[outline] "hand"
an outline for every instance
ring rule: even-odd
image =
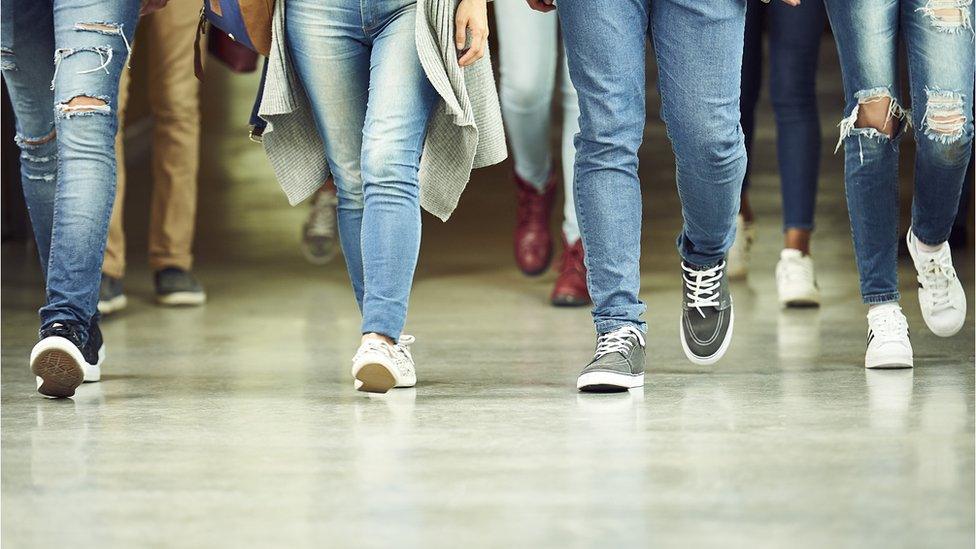
[[[461,0],[456,10],[455,31],[456,46],[461,56],[458,61],[460,66],[465,67],[469,66],[483,57],[487,47],[488,29],[486,0]],[[469,32],[471,39],[470,46],[465,51],[466,39]]]
[[[542,12],[549,12],[556,9],[554,2],[556,0],[527,0],[528,4],[531,9]]]
[[[156,11],[166,6],[169,0],[142,0],[142,3],[140,11],[140,16],[146,15]]]

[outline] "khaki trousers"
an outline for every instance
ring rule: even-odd
[[[169,266],[189,270],[193,263],[192,248],[196,216],[200,134],[199,81],[194,77],[193,45],[199,17],[199,0],[171,0],[165,8],[142,18],[139,48],[148,48],[145,67],[137,67],[147,75],[148,99],[153,119],[151,164],[152,186],[151,209],[149,217],[149,266],[155,271]],[[124,149],[121,142],[125,108],[128,99],[129,71],[125,70],[122,75],[119,98],[119,128],[116,144],[118,166],[117,195],[111,219],[103,273],[119,279],[125,274],[125,237],[123,225],[123,211],[126,181],[124,165]]]

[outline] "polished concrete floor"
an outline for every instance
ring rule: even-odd
[[[774,138],[769,111],[763,111],[753,196],[760,218],[753,274],[733,288],[737,310],[736,338],[727,357],[715,367],[696,367],[684,359],[677,337],[679,282],[673,238],[679,224],[673,169],[653,96],[641,167],[646,189],[643,292],[650,326],[647,384],[643,390],[607,395],[577,394],[574,377],[591,353],[593,336],[587,310],[552,309],[545,303],[554,275],[526,279],[515,270],[509,251],[514,202],[506,165],[479,172],[450,224],[425,216],[424,245],[407,327],[417,338],[418,387],[377,397],[354,392],[348,364],[357,344],[358,318],[341,260],[323,268],[305,264],[297,245],[304,208],[288,208],[258,147],[242,138],[251,78],[213,78],[208,84],[205,166],[201,192],[197,273],[210,292],[204,308],[175,310],[152,306],[150,276],[139,257],[146,238],[138,208],[145,207],[145,165],[130,166],[130,220],[133,260],[127,284],[131,307],[103,324],[110,354],[102,383],[82,386],[73,401],[38,398],[26,365],[42,295],[36,260],[20,245],[2,249],[2,540],[4,547],[543,547],[743,546],[756,547],[972,547],[974,527],[974,324],[950,340],[933,337],[922,324],[908,264],[900,272],[916,353],[915,370],[865,371],[862,366],[866,320],[859,301],[839,164],[826,145],[814,252],[825,303],[820,309],[782,311],[777,307],[772,270],[781,244]],[[835,73],[821,79],[825,144],[832,143],[840,90]],[[973,254],[955,255],[972,305]]]

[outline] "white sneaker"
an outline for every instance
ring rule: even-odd
[[[801,307],[820,306],[820,295],[815,276],[814,265],[811,255],[804,256],[800,250],[786,248],[782,250],[776,268],[776,277],[777,287],[780,304],[786,307]]]
[[[867,347],[865,357],[865,367],[870,369],[875,368],[908,368],[913,367],[913,350],[910,342],[908,324],[906,319],[897,303],[890,303],[872,307],[867,314],[868,325]]]
[[[918,274],[917,279],[919,283],[918,298],[923,318],[926,324],[935,335],[942,337],[948,337],[957,333],[964,326],[967,307],[965,293],[953,267],[950,249],[947,243],[943,243],[936,252],[921,251],[910,227],[906,237],[907,246]]]
[[[395,387],[413,387],[416,383],[415,365],[408,347],[416,340],[413,336],[403,335],[395,346],[384,341],[370,340],[362,343],[353,359],[352,374],[356,380],[355,387],[358,391],[384,393]]]
[[[741,279],[747,277],[751,259],[751,250],[756,234],[756,230],[752,222],[746,222],[741,214],[736,217],[736,236],[732,246],[729,250],[727,262],[727,276],[732,279]]]

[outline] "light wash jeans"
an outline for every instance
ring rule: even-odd
[[[550,129],[552,125],[552,104],[558,71],[563,124],[561,142],[564,195],[564,220],[562,226],[564,236],[570,245],[575,244],[580,238],[573,192],[575,148],[573,141],[579,130],[579,109],[576,91],[570,80],[565,55],[559,60],[558,19],[555,14],[547,14],[529,10],[524,0],[494,0],[494,5],[500,52],[500,101],[508,138],[513,153],[515,172],[520,178],[541,191],[546,187],[552,168]]]
[[[916,147],[914,196],[911,228],[920,241],[934,246],[947,240],[956,213],[973,142],[973,85],[974,81],[973,10],[972,0],[825,0],[838,49],[844,80],[847,116],[842,120],[840,143],[845,149],[845,183],[863,302],[870,304],[898,301],[897,256],[899,233],[898,139],[909,127],[914,128]],[[893,140],[873,128],[854,128],[860,104],[891,97],[891,111],[902,128]],[[907,47],[911,112],[904,109],[899,92],[897,55],[899,36]],[[950,16],[944,20],[932,8],[949,8]]]
[[[683,259],[696,266],[711,266],[721,262],[732,243],[746,161],[739,111],[740,78],[745,14],[745,0],[560,0],[558,7],[572,80],[579,94],[581,132],[576,139],[576,205],[586,257],[589,291],[594,302],[593,317],[599,334],[628,325],[647,330],[642,318],[646,305],[639,300],[642,200],[637,168],[645,120],[645,56],[647,35],[650,30],[658,65],[662,113],[676,158],[676,178],[685,223],[676,243]]]
[[[363,0],[352,3],[341,0],[288,0],[286,11],[286,36],[290,54],[313,109],[317,127],[326,144],[324,153],[337,187],[340,241],[355,295],[363,316],[362,333],[375,332],[398,340],[405,323],[408,301],[419,252],[421,230],[418,177],[420,159],[428,122],[439,97],[423,71],[415,45],[415,0]]]
[[[95,316],[108,226],[115,196],[116,174],[115,136],[117,129],[117,99],[120,76],[134,35],[140,6],[139,0],[3,0],[0,45],[0,64],[17,120],[17,142],[20,147],[23,186],[46,282],[46,303],[40,310],[42,329],[56,322],[80,324],[85,339],[88,325]],[[68,105],[76,96],[100,100],[102,104],[83,108]]]

